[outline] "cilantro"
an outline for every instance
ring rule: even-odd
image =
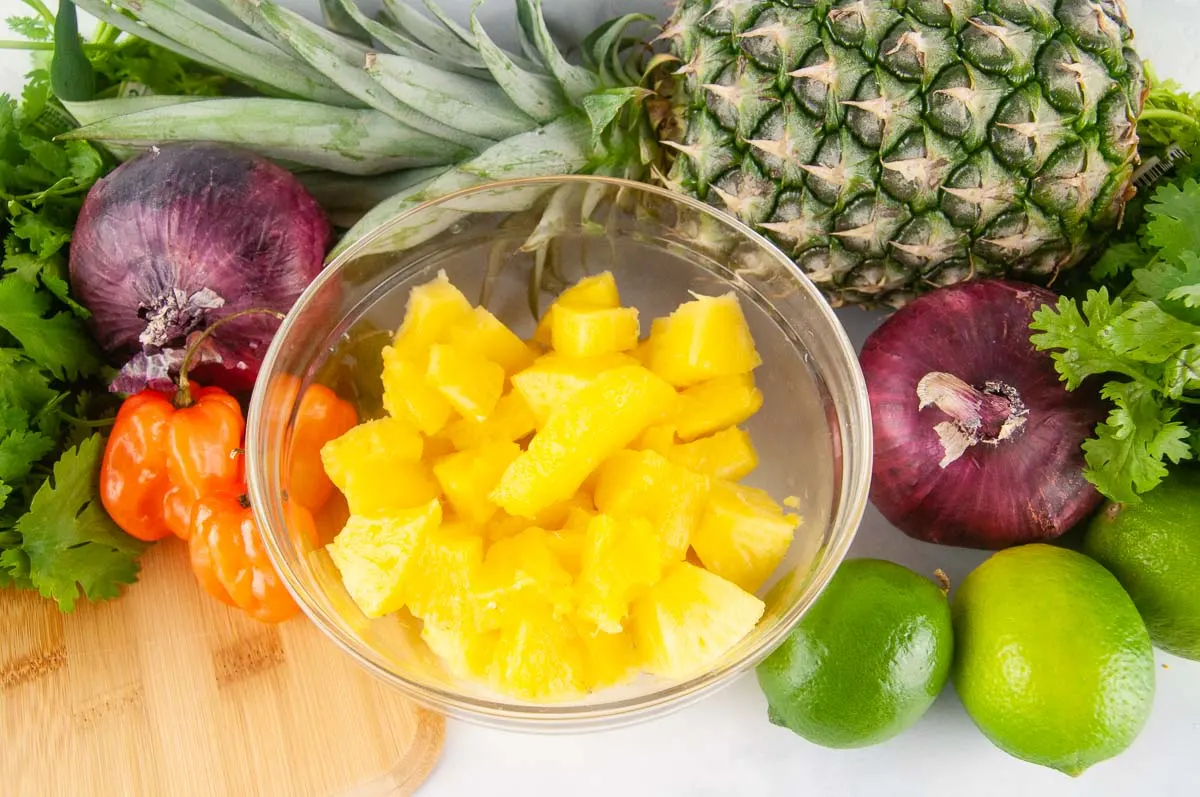
[[[135,582],[138,569],[136,558],[144,548],[143,544],[122,532],[103,510],[98,495],[98,472],[105,443],[100,435],[92,435],[75,448],[67,450],[54,466],[52,477],[44,482],[33,498],[28,511],[17,523],[16,530],[22,537],[19,577],[24,578],[44,596],[56,599],[64,612],[72,609],[81,591],[90,600],[117,597],[120,585]]]
[[[1113,405],[1109,415],[1083,445],[1086,462],[1085,476],[1109,499],[1133,503],[1167,477],[1168,467],[1200,456],[1200,182],[1183,177],[1158,189],[1144,207],[1145,218],[1132,239],[1111,248],[1091,274],[1097,279],[1128,279],[1119,296],[1111,298],[1107,287],[1090,290],[1082,300],[1062,297],[1055,308],[1044,307],[1034,313],[1032,342],[1039,350],[1051,350],[1057,371],[1072,391],[1090,377],[1109,375],[1100,395]]]

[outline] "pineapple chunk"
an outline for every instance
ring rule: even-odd
[[[655,451],[622,451],[606,460],[598,472],[595,496],[596,507],[603,512],[623,518],[646,517],[657,531],[663,562],[679,561],[684,558],[693,531],[697,526],[704,510],[709,488],[709,479],[667,459]]]
[[[440,391],[425,380],[428,358],[427,352],[418,358],[405,356],[396,348],[388,346],[382,350],[383,367],[383,406],[390,416],[410,420],[424,435],[435,435],[451,418],[454,409]]]
[[[761,364],[747,323],[736,296],[731,292],[719,297],[700,297],[679,306],[650,337],[650,369],[675,386],[684,387],[718,377],[748,373]]]
[[[343,583],[352,598],[367,617],[379,617],[399,610],[407,598],[406,587],[420,548],[426,538],[441,522],[441,505],[435,500],[422,507],[392,513],[386,517],[368,517],[352,515],[336,538],[325,548],[341,574]]]
[[[492,494],[492,499],[509,514],[532,517],[542,510],[573,495],[592,471],[605,459],[623,448],[648,426],[660,420],[673,406],[677,394],[668,384],[640,366],[629,366],[605,372],[565,402],[534,437],[526,450],[509,466]]]
[[[582,628],[578,631],[585,652],[586,674],[587,682],[592,689],[608,687],[622,683],[633,673],[639,663],[631,632],[613,633],[606,633],[593,629]]]
[[[678,563],[669,568],[661,580],[634,602],[631,611],[636,645],[645,671],[670,678],[681,678],[696,674],[716,662],[756,626],[766,607],[762,601],[723,578],[687,563]]]
[[[533,414],[539,427],[545,424],[552,412],[562,406],[566,400],[588,385],[603,373],[617,368],[638,364],[632,358],[621,354],[612,354],[593,358],[575,359],[552,353],[540,357],[533,366],[513,376],[512,383],[515,391],[523,398]]]
[[[578,615],[601,631],[614,634],[621,632],[633,598],[657,581],[662,571],[662,561],[658,536],[649,522],[641,518],[620,520],[607,515],[598,515],[588,523],[581,565]]]
[[[552,322],[552,345],[554,350],[566,356],[576,358],[592,357],[627,351],[637,347],[639,330],[638,311],[632,308],[589,309],[560,306],[555,309]]]
[[[399,462],[382,468],[369,461],[354,464],[346,474],[344,492],[351,514],[373,515],[420,506],[439,496],[440,488],[428,466],[422,462]]]
[[[761,588],[783,559],[792,541],[798,521],[796,515],[785,515],[782,508],[763,491],[727,482],[718,482],[713,485],[704,516],[690,543],[700,560],[708,570],[751,592]]]
[[[445,523],[439,528],[432,529],[426,536],[407,580],[405,591],[407,605],[412,613],[426,622],[447,626],[460,625],[473,621],[471,597],[483,563],[483,540],[466,525],[459,523]]]
[[[562,566],[574,577],[578,577],[582,569],[582,565],[586,540],[586,525],[576,528],[566,528],[555,531],[548,531],[546,535],[546,544]],[[582,512],[584,510],[572,510]]]
[[[472,349],[446,344],[436,344],[431,346],[426,375],[427,382],[435,387],[456,411],[464,417],[480,422],[485,421],[493,411],[503,392],[505,376],[504,369]]]
[[[550,548],[547,531],[531,526],[514,536],[494,542],[486,554],[477,589],[479,628],[488,631],[511,625],[523,615],[539,607],[549,607],[559,616],[567,616],[573,609],[572,576]]]
[[[762,406],[763,396],[756,387],[752,375],[750,373],[720,377],[696,384],[682,392],[674,420],[677,435],[681,440],[689,441],[741,423],[756,413]]]
[[[448,338],[450,343],[476,351],[485,358],[500,365],[509,376],[531,366],[536,355],[514,332],[485,308],[476,306],[471,317],[450,331]]]
[[[615,279],[610,271],[605,272],[582,279],[562,292],[539,321],[534,334],[534,341],[546,347],[551,346],[553,314],[556,307],[562,306],[575,308],[598,309],[616,308],[620,306],[620,298]]]
[[[326,473],[330,479],[340,490],[345,491],[347,473],[369,461],[372,468],[387,468],[390,464],[398,462],[418,462],[421,458],[424,448],[422,437],[411,423],[404,419],[388,417],[369,421],[356,425],[340,436],[327,442],[321,449],[321,460]]]
[[[650,450],[655,451],[665,456],[674,446],[676,442],[676,435],[675,426],[668,424],[659,424],[648,427],[630,446],[637,450]]]
[[[749,474],[757,467],[758,457],[748,434],[740,428],[733,427],[689,443],[674,445],[662,452],[666,458],[697,472],[724,479],[737,480]]]
[[[499,636],[499,632],[481,632],[468,622],[444,625],[426,621],[420,635],[430,650],[440,658],[448,671],[459,678],[469,679],[473,678],[482,679],[487,677]]]
[[[513,391],[503,395],[498,401],[491,415],[484,421],[478,421],[468,418],[456,419],[443,430],[443,434],[448,438],[455,449],[460,451],[480,446],[491,441],[516,441],[529,435],[535,430],[536,420],[528,405],[519,392]]]
[[[395,337],[393,346],[406,357],[421,359],[432,344],[445,341],[451,330],[468,323],[474,311],[470,302],[458,289],[451,284],[443,270],[433,280],[413,288],[409,296],[404,319]]]
[[[516,443],[505,441],[495,441],[477,448],[450,454],[440,459],[433,467],[433,471],[451,507],[457,516],[477,525],[482,525],[488,522],[498,509],[489,499],[489,495],[510,463],[522,452]]]
[[[501,631],[495,647],[489,675],[493,688],[502,693],[529,700],[564,700],[577,697],[587,690],[584,648],[578,635],[569,623],[556,617],[548,609],[542,608],[525,614],[510,627]]]

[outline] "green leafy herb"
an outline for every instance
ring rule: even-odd
[[[1200,183],[1191,178],[1159,188],[1145,207],[1145,216],[1135,238],[1109,250],[1104,273],[1127,276],[1121,296],[1111,297],[1106,287],[1090,290],[1081,302],[1064,296],[1054,308],[1044,307],[1034,314],[1032,343],[1040,350],[1051,350],[1058,372],[1072,391],[1089,378],[1108,374],[1100,394],[1114,406],[1106,421],[1097,426],[1094,438],[1085,442],[1086,476],[1107,498],[1131,503],[1160,483],[1171,465],[1200,456],[1200,232]]]

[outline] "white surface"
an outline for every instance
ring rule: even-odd
[[[915,728],[888,743],[860,751],[834,751],[820,748],[766,722],[766,706],[751,674],[696,706],[655,722],[597,735],[561,737],[515,736],[451,721],[443,760],[420,794],[424,797],[488,794],[494,797],[568,794],[577,797],[642,797],[676,795],[691,797],[824,797],[828,795],[963,795],[969,797],[1049,797],[1152,795],[1156,797],[1195,797],[1200,791],[1200,664],[1160,654],[1155,709],[1148,726],[1127,753],[1074,779],[1010,758],[992,746],[974,727],[949,688]],[[1126,0],[1142,55],[1152,59],[1159,73],[1200,91],[1200,0]],[[892,528],[871,510],[859,533],[851,555],[888,558],[927,573],[940,566],[957,584],[985,555],[912,541]],[[664,6],[656,0],[544,0],[555,31],[579,36],[616,11],[643,10],[658,13]],[[0,51],[0,91],[19,91],[24,62],[13,53]],[[839,314],[857,344],[861,342],[878,317],[850,309]],[[485,19],[496,20],[499,39],[511,34],[510,1],[493,0],[485,8]],[[24,11],[18,0],[0,0],[0,18]],[[470,0],[447,0],[443,4],[463,20]],[[314,0],[292,0],[287,4],[311,11]]]

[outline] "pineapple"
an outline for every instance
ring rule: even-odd
[[[676,433],[681,440],[690,441],[741,423],[756,413],[762,407],[763,395],[756,387],[752,374],[746,374],[719,377],[696,384],[682,391],[677,410],[673,419]]]
[[[651,333],[648,368],[678,387],[684,387],[717,378],[748,373],[762,363],[736,295],[729,293],[719,297],[701,297],[683,304]]]
[[[578,633],[568,624],[553,616],[548,609],[540,608],[524,614],[511,626],[502,630],[496,643],[489,673],[491,683],[497,691],[534,701],[563,700],[577,697],[587,689],[585,649]]]
[[[479,422],[487,420],[503,393],[505,373],[501,366],[488,360],[476,351],[461,345],[435,344],[430,349],[426,374],[426,383],[435,387],[458,414],[465,418]]]
[[[458,517],[476,525],[486,524],[498,510],[497,506],[489,500],[488,496],[508,466],[520,453],[520,447],[515,443],[501,440],[487,443],[477,448],[458,452],[443,457],[434,464],[433,471],[450,506]]]
[[[798,520],[795,515],[787,515],[764,491],[719,480],[713,485],[703,517],[691,540],[691,545],[705,568],[751,592],[758,590],[768,579],[783,559],[793,539]]]
[[[476,307],[470,317],[462,320],[447,336],[450,343],[476,351],[484,358],[501,366],[506,374],[510,376],[532,365],[536,355],[518,336],[486,308]]]
[[[341,574],[344,585],[352,598],[367,617],[378,617],[400,610],[407,598],[407,586],[421,547],[427,537],[441,522],[441,505],[435,500],[422,507],[375,517],[352,515],[334,540],[326,546],[326,550]]]
[[[552,345],[555,351],[569,357],[594,357],[628,351],[636,347],[639,341],[638,310],[631,308],[579,309],[560,305],[555,309],[552,325]]]
[[[528,613],[547,609],[560,618],[570,613],[574,604],[573,577],[554,553],[546,530],[530,527],[513,536],[495,542],[487,551],[475,591],[478,626],[483,632],[510,627]]]
[[[414,359],[422,359],[433,344],[447,341],[452,331],[464,327],[470,322],[475,311],[469,300],[450,282],[444,271],[440,271],[434,279],[413,288],[409,296],[404,319],[394,338],[393,347],[401,355]]]
[[[549,353],[541,357],[529,368],[512,377],[513,390],[522,397],[534,416],[538,425],[544,425],[554,410],[563,405],[565,401],[605,372],[623,366],[638,365],[637,361],[627,355],[616,353],[594,357],[572,358],[556,353]]]
[[[329,478],[338,488],[344,491],[347,473],[365,460],[375,467],[386,468],[390,463],[420,461],[424,447],[422,438],[411,424],[405,420],[391,417],[364,422],[352,428],[337,438],[326,443],[321,450],[322,463]]]
[[[670,678],[681,678],[696,674],[715,662],[755,627],[765,608],[762,601],[721,577],[682,561],[672,566],[657,584],[632,604],[635,645],[642,659],[641,665],[648,672]]]
[[[1120,0],[680,0],[657,38],[657,54],[634,34],[642,19],[632,14],[582,40],[582,65],[570,64],[554,44],[537,0],[517,0],[520,54],[497,47],[472,11],[468,27],[449,20],[431,1],[432,20],[397,2],[377,20],[366,17],[352,0],[338,0],[338,34],[269,0],[221,0],[254,34],[236,28],[185,0],[112,0],[79,0],[78,5],[123,30],[148,36],[272,96],[205,99],[150,96],[67,104],[83,126],[65,136],[111,143],[123,155],[137,146],[200,138],[245,146],[306,171],[343,172],[312,176],[310,184],[341,200],[373,197],[392,184],[400,191],[365,214],[339,245],[343,248],[407,207],[490,179],[591,171],[659,181],[724,209],[780,245],[833,302],[898,306],[922,291],[982,275],[1046,281],[1080,261],[1114,228],[1131,193],[1145,81]],[[437,230],[397,230],[388,247],[424,239]],[[562,203],[548,203],[544,228],[553,228]],[[528,207],[525,194],[513,198],[513,211]]]
[[[454,449],[460,451],[481,446],[492,441],[515,442],[531,434],[535,429],[537,421],[525,399],[516,391],[511,391],[501,396],[490,416],[485,421],[478,421],[468,418],[459,418],[449,423],[441,432]]]
[[[658,536],[649,522],[643,518],[620,520],[607,515],[597,515],[588,523],[582,554],[578,613],[581,618],[592,623],[600,631],[611,634],[620,633],[632,599],[658,580],[662,570]]]
[[[581,309],[611,309],[620,307],[620,297],[614,276],[610,271],[606,271],[580,280],[562,292],[539,321],[533,337],[535,342],[548,347],[552,346],[552,330],[553,316],[556,307],[565,307]]]
[[[483,540],[465,524],[448,522],[426,534],[404,587],[405,601],[410,611],[425,622],[450,627],[472,623],[474,619],[471,595],[481,572],[483,557]]]
[[[426,381],[429,359],[428,351],[410,356],[394,346],[387,346],[381,351],[384,369],[382,375],[384,409],[393,417],[407,420],[425,435],[436,435],[451,419],[455,413],[448,399],[434,386]]]

